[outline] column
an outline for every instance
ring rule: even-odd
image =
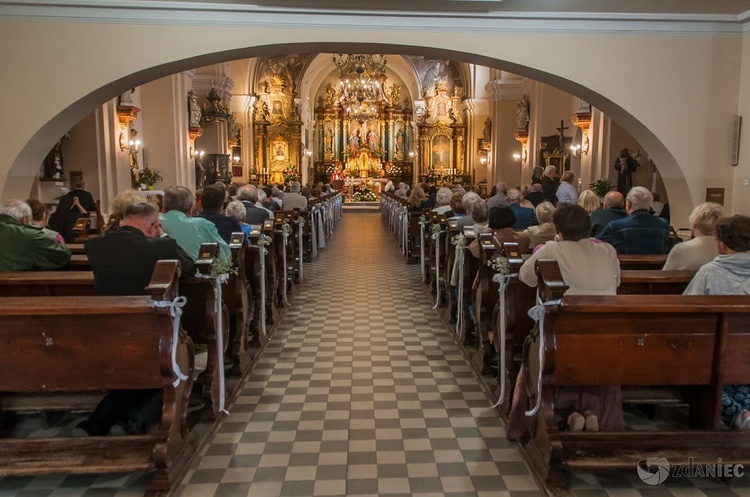
[[[495,182],[504,181],[510,186],[522,184],[522,178],[529,179],[530,175],[529,161],[519,164],[514,164],[513,153],[523,154],[521,146],[515,139],[514,134],[517,129],[517,102],[522,98],[526,88],[525,78],[503,71],[501,77],[490,82],[484,87],[491,99],[490,112],[490,118],[492,122],[492,131],[491,150],[488,162],[488,190]]]
[[[589,153],[591,164],[591,181],[598,179],[610,179],[610,173],[614,171],[610,166],[612,159],[609,152],[610,146],[611,119],[601,111],[592,107],[591,112],[591,123],[589,129]]]
[[[467,149],[466,158],[467,161],[466,166],[467,171],[472,174],[473,183],[477,183],[483,180],[488,180],[488,176],[487,163],[482,163],[480,159],[485,158],[485,154],[480,154],[479,143],[483,136],[483,131],[485,119],[489,116],[490,106],[488,99],[478,99],[468,99],[464,101],[465,108],[467,132],[466,145]]]
[[[160,172],[163,179],[162,186],[171,185],[179,185],[194,188],[194,171],[193,164],[189,157],[190,146],[188,132],[189,117],[187,113],[187,94],[189,87],[189,78],[181,72],[151,82],[141,87],[141,99],[143,126],[141,137],[143,149],[143,166]]]

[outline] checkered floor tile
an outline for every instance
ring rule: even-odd
[[[172,494],[179,497],[271,496],[435,496],[527,497],[544,495],[534,481],[514,445],[506,440],[504,430],[481,386],[419,282],[419,266],[406,264],[377,214],[349,213],[315,262],[305,266],[305,280],[264,353],[210,444],[205,447]],[[571,494],[582,497],[645,497],[750,495],[746,487],[732,490],[719,481],[674,480],[661,487],[649,487],[638,480],[634,470],[631,474],[603,475],[574,474],[570,476]],[[142,496],[149,475],[83,476],[0,479],[0,496]]]

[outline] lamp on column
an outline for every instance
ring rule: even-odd
[[[519,165],[526,162],[527,160],[527,153],[524,147],[521,151],[520,153],[514,153],[513,155],[513,159],[514,163],[519,164]]]

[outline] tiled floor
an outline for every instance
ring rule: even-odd
[[[498,496],[515,497],[542,495],[514,446],[505,439],[504,431],[476,377],[419,284],[419,265],[406,265],[377,214],[347,213],[338,230],[314,263],[305,266],[305,282],[226,419],[173,494],[183,497],[370,495]],[[577,474],[570,477],[572,494],[581,497],[645,497],[750,495],[745,487],[731,492],[723,483],[710,480],[672,480],[662,487],[650,487],[640,482],[633,470],[632,474],[598,475]],[[0,479],[0,496],[142,496],[148,475],[83,476]]]

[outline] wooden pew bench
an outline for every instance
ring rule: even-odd
[[[686,464],[691,457],[695,464],[716,463],[720,457],[724,464],[750,464],[750,433],[729,430],[720,420],[722,385],[750,384],[750,369],[747,358],[750,347],[750,296],[623,295],[607,296],[562,296],[566,288],[555,261],[538,261],[542,299],[550,302],[544,322],[544,365],[541,371],[541,402],[537,414],[526,419],[531,437],[524,446],[523,452],[534,472],[551,488],[558,491],[565,486],[564,469],[580,471],[634,470],[640,460],[653,457],[667,457],[671,464]],[[689,425],[685,428],[666,431],[588,432],[565,432],[559,430],[553,414],[554,388],[570,386],[603,386],[607,385],[650,387],[673,386],[689,392]],[[537,376],[525,375],[532,405],[536,399]]]
[[[112,473],[157,470],[149,488],[154,491],[168,491],[185,468],[197,445],[184,442],[188,429],[185,423],[187,402],[192,382],[193,352],[191,339],[181,332],[173,344],[173,325],[169,309],[154,307],[154,300],[172,300],[176,292],[177,261],[159,261],[172,267],[164,271],[156,270],[149,290],[155,296],[111,297],[74,296],[34,297],[0,297],[0,315],[3,346],[0,350],[0,393],[4,409],[6,397],[57,394],[58,403],[64,403],[65,396],[114,390],[125,389],[163,389],[162,417],[157,430],[152,434],[139,436],[67,438],[8,438],[6,428],[0,441],[0,475],[36,475],[66,473]],[[177,378],[172,365],[172,346],[175,346],[178,368],[189,378],[174,385]]]
[[[208,279],[193,277],[180,280],[179,294],[188,298],[188,302],[184,309],[183,326],[195,343],[205,344],[207,349],[207,365],[198,380],[202,386],[202,396],[214,416],[219,416],[219,367],[224,368],[224,359],[218,354],[215,312],[215,300],[213,282]],[[94,274],[90,271],[56,271],[34,272],[0,273],[0,296],[48,296],[71,295],[94,296]],[[226,372],[231,376],[241,376],[248,372],[252,363],[253,356],[249,354],[247,338],[243,331],[250,327],[247,318],[249,311],[249,297],[243,293],[247,291],[245,280],[239,274],[230,278],[228,283],[223,286],[222,299],[224,348],[236,367]],[[195,262],[200,272],[207,274],[214,257],[218,251],[218,244],[203,244],[199,253],[206,256]],[[229,343],[229,316],[234,314],[236,327],[233,343]],[[88,264],[87,256],[83,255],[78,258]],[[232,393],[230,389],[224,396],[228,399]],[[233,248],[239,258],[238,247]],[[240,262],[244,268],[244,260]]]

